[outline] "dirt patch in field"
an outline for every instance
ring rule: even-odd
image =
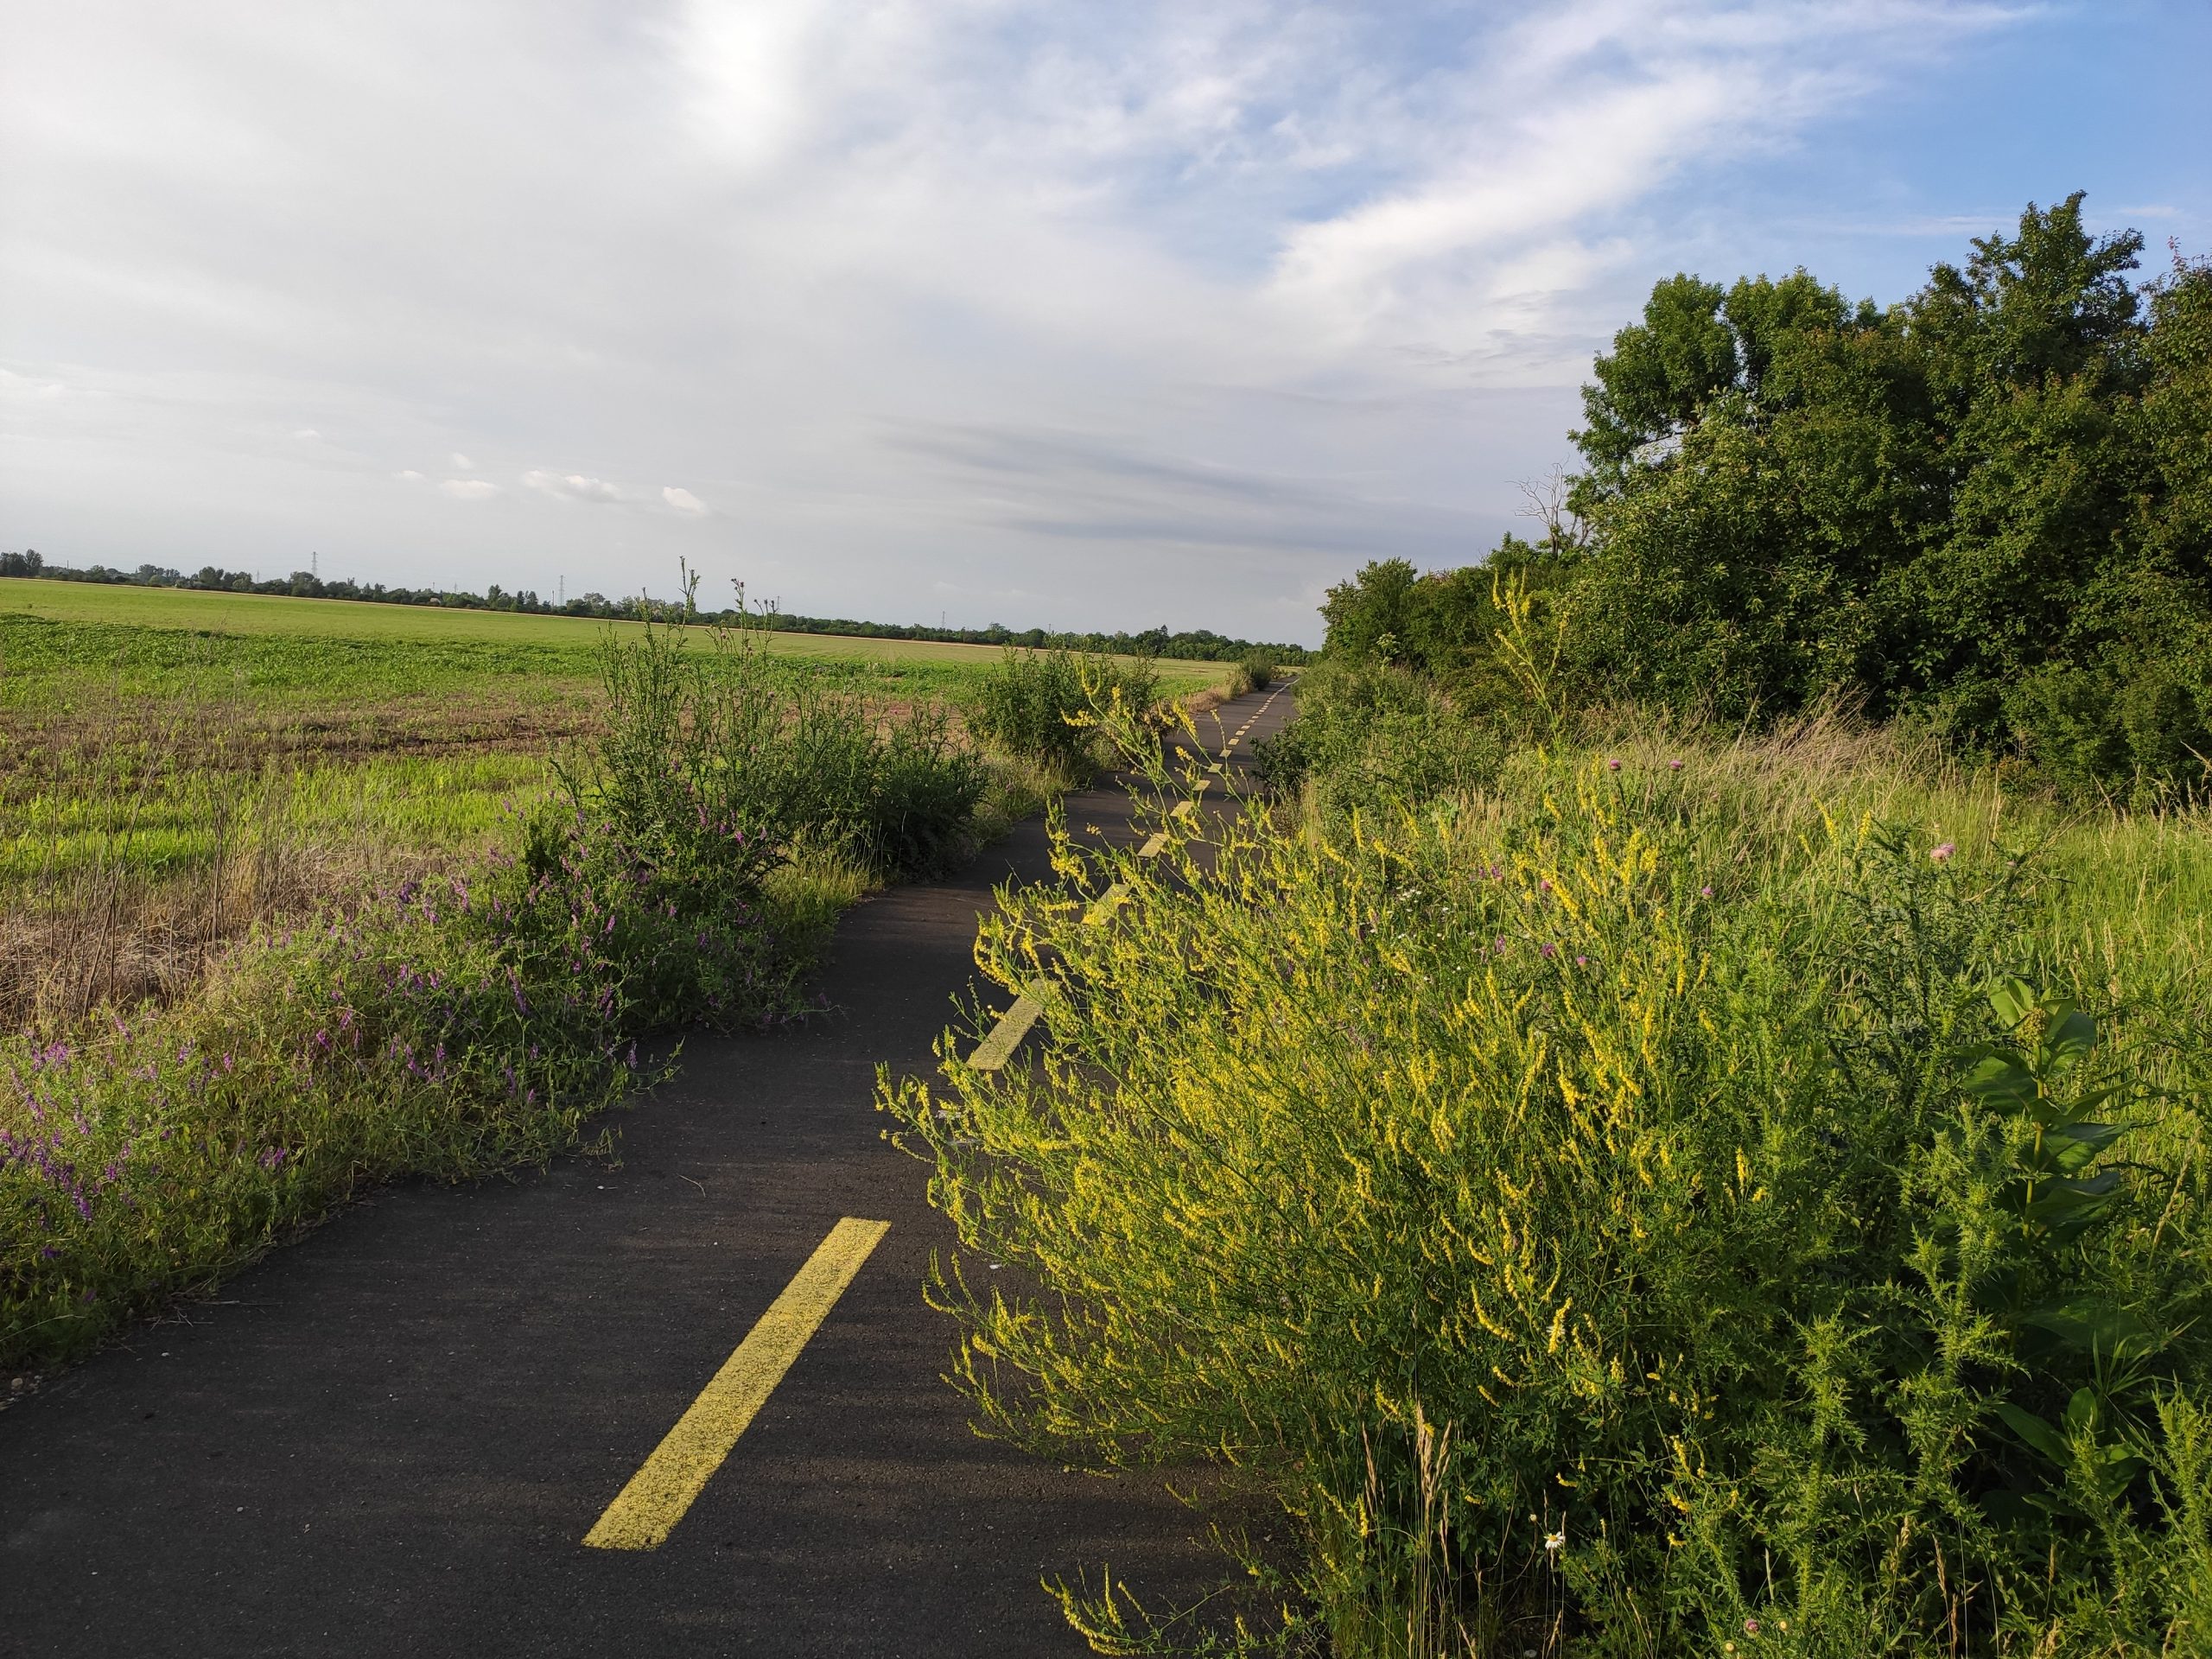
[[[156,705],[127,699],[89,707],[81,702],[60,715],[15,710],[0,712],[0,781],[26,776],[54,785],[96,772],[110,779],[146,767],[177,772],[263,772],[272,761],[289,766],[356,763],[385,757],[438,757],[464,753],[547,753],[599,729],[597,711],[581,699],[452,700],[420,697],[365,706],[273,709],[232,703]]]

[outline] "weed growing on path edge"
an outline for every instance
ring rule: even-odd
[[[2157,1001],[2106,1003],[2107,966],[2072,927],[2074,868],[2020,867],[1966,838],[1820,817],[1788,777],[1716,793],[1710,766],[1516,758],[1491,794],[1319,833],[1287,830],[1255,809],[1201,853],[1174,833],[1157,867],[1061,850],[1074,889],[1013,893],[980,944],[991,977],[1042,997],[1050,1034],[1041,1067],[977,1074],[945,1049],[946,1089],[885,1084],[962,1243],[931,1289],[964,1332],[957,1371],[987,1429],[1084,1467],[1214,1459],[1275,1494],[1306,1541],[1278,1642],[1343,1653],[2074,1654],[2202,1650],[2212,1607],[2212,1337],[2207,1337],[2202,1054],[2179,1040],[2204,985],[2129,971]],[[1072,1603],[1102,1642],[1166,1649],[1132,1601]],[[1085,899],[1116,878],[1130,888],[1113,926],[1082,926]],[[1029,1297],[966,1265],[982,1254],[1041,1287]]]
[[[841,908],[877,880],[926,868],[963,843],[988,779],[981,761],[951,745],[945,717],[928,708],[889,720],[831,685],[798,688],[748,652],[719,660],[652,631],[605,652],[603,730],[556,767],[556,793],[509,818],[506,850],[461,868],[388,887],[293,925],[264,922],[217,957],[199,994],[0,1041],[0,1365],[50,1362],[78,1352],[163,1295],[202,1285],[364,1188],[408,1173],[455,1179],[543,1160],[575,1145],[585,1121],[641,1083],[638,1046],[647,1035],[697,1023],[726,1030],[778,1024],[808,1009],[803,982]]]

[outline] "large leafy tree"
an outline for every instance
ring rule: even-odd
[[[1849,302],[1803,272],[1719,286],[1681,275],[1656,284],[1642,315],[1597,359],[1576,441],[1588,463],[1573,499],[1597,534],[1567,592],[1576,665],[1593,690],[1708,706],[1730,715],[1787,712],[1827,693],[1846,694],[1879,713],[1913,712],[1986,751],[2012,751],[2071,781],[2172,779],[2201,767],[2212,685],[2207,655],[2212,461],[2207,461],[2208,272],[2183,262],[2145,295],[2132,283],[2142,238],[2088,232],[2077,194],[2046,210],[2031,205],[2014,232],[1977,240],[1964,266],[1938,265],[1920,293],[1887,309]]]

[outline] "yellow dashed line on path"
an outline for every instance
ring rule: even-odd
[[[1245,734],[1258,720],[1263,716],[1274,700],[1281,694],[1282,687],[1279,687],[1236,731],[1223,748],[1222,754],[1224,759],[1236,748]]]
[[[1042,1013],[1042,1004],[1025,993],[999,1017],[993,1027],[969,1058],[969,1067],[989,1071],[1005,1065]],[[1085,913],[1085,925],[1096,925],[1104,921],[1129,894],[1127,884],[1116,881],[1099,895]],[[1166,830],[1152,834],[1137,851],[1141,858],[1156,857],[1168,844]],[[1279,690],[1253,715],[1222,749],[1225,757],[1241,736],[1270,706]],[[1173,818],[1190,818],[1195,814],[1196,802],[1187,799],[1178,804],[1169,814]]]
[[[586,1547],[647,1551],[659,1547],[689,1509],[886,1233],[888,1222],[842,1218],[583,1538]]]
[[[1040,1002],[1024,994],[1000,1018],[991,1031],[969,1057],[969,1065],[978,1070],[993,1071],[1003,1065],[1043,1011]]]

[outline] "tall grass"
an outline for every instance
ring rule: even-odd
[[[969,836],[987,774],[931,709],[887,718],[829,681],[798,685],[741,643],[714,654],[653,630],[605,647],[601,728],[559,760],[549,796],[509,811],[495,850],[280,918],[250,918],[240,937],[211,916],[203,980],[165,1002],[117,1001],[111,977],[91,1017],[74,1001],[52,1011],[42,1029],[0,1042],[0,1365],[67,1357],[166,1294],[204,1283],[367,1185],[411,1173],[453,1179],[551,1155],[640,1080],[638,1043],[651,1033],[699,1022],[726,1029],[772,1024],[804,1012],[804,976],[838,907],[871,881],[928,867]],[[227,816],[238,796],[213,796],[214,855],[203,893],[212,904],[237,899],[236,866],[281,852],[287,797],[264,782],[250,825]],[[79,868],[93,884],[118,874],[120,855]]]
[[[961,1240],[932,1287],[963,1332],[956,1372],[988,1431],[1094,1468],[1211,1460],[1281,1505],[1297,1546],[1251,1565],[1282,1593],[1214,1638],[1223,1647],[1365,1655],[2053,1655],[2207,1651],[2212,1642],[2212,1346],[2201,1027],[2212,989],[2202,928],[2212,880],[2198,818],[2069,817],[2013,803],[1833,722],[1755,744],[1622,726],[1596,751],[1503,755],[1484,785],[1287,823],[1256,805],[1202,849],[1172,819],[1158,863],[1060,849],[1078,891],[1013,893],[980,944],[988,972],[1046,1001],[1050,1038],[1036,1070],[973,1072],[947,1047],[944,1086],[885,1089]],[[1168,1651],[1173,1626],[1127,1596],[1065,1592],[1073,1618],[1108,1651]],[[1084,894],[1118,879],[1131,893],[1111,927],[1083,927]]]

